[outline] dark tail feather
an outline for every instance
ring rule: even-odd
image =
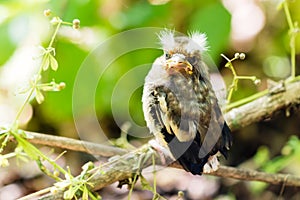
[[[196,163],[195,163],[190,160],[191,156],[193,156],[195,152],[189,152],[187,151],[189,155],[185,154],[180,157],[177,159],[178,161],[186,171],[190,172],[195,175],[200,175],[202,174],[204,165],[205,165],[208,160],[208,156],[204,157],[205,158],[199,159],[198,157],[196,158],[200,160]]]
[[[210,156],[216,154],[219,150],[226,159],[227,157],[227,153],[232,144],[231,132],[227,124],[225,122],[222,130],[222,134],[220,140],[213,149],[213,150],[203,157],[199,157],[199,152],[201,147],[200,138],[200,134],[196,134],[194,140],[187,142],[180,142],[175,136],[170,134],[164,129],[162,131],[168,144],[170,150],[173,155],[186,171],[188,171],[195,175],[197,174],[200,175],[202,174],[204,165],[206,164]]]
[[[221,148],[219,150],[226,159],[227,159],[227,153],[230,148],[232,145],[232,138],[230,129],[225,121],[222,131],[221,146]]]
[[[187,142],[181,142],[173,135],[171,135],[167,133],[164,134],[164,135],[167,142],[170,150],[172,154],[185,170],[192,173],[192,174],[197,175],[195,174],[201,175],[203,170],[203,166],[205,165],[208,160],[209,155],[204,156],[206,157],[200,158],[199,155],[200,147],[201,147],[199,143],[200,141],[199,134],[197,134],[194,140]]]

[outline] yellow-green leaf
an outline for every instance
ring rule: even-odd
[[[18,142],[18,143],[23,149],[26,154],[33,160],[38,160],[39,158],[39,153],[40,153],[38,149],[30,143],[17,133],[14,133],[14,136]]]
[[[144,190],[148,190],[154,192],[154,189],[153,188],[146,179],[146,178],[141,175],[140,175],[139,179],[140,178],[141,185]]]
[[[58,63],[53,55],[49,54],[50,66],[52,70],[56,71],[58,68]]]
[[[63,197],[65,199],[72,199],[74,196],[77,190],[73,190],[75,189],[73,187],[69,188],[66,192],[65,190]]]
[[[44,96],[40,90],[38,89],[35,90],[36,96],[37,97],[35,97],[37,102],[39,103],[37,104],[41,104],[44,100]]]
[[[45,54],[44,55],[42,61],[41,67],[45,72],[49,67],[50,62],[49,59],[50,59],[49,56],[51,54],[47,53]]]
[[[82,200],[88,200],[89,198],[88,199],[89,193],[88,188],[85,186],[83,187]]]
[[[18,88],[18,89],[17,93],[20,94],[24,94],[28,92],[30,92],[28,91],[32,88],[28,86],[25,87],[22,87]]]

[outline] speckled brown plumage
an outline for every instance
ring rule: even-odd
[[[164,55],[156,60],[145,80],[143,96],[143,108],[146,121],[150,130],[156,137],[160,144],[166,146],[172,154],[186,170],[194,174],[201,174],[203,170],[203,166],[208,162],[210,156],[214,155],[220,152],[226,157],[232,142],[229,128],[223,118],[215,95],[210,82],[207,68],[205,64],[201,59],[201,54],[205,47],[195,48],[198,44],[193,41],[193,37],[176,37],[170,33],[163,33],[172,45],[168,45],[167,41],[161,41],[164,49]],[[165,39],[161,36],[161,40]]]

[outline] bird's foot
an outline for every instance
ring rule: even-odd
[[[217,155],[212,155],[214,156],[210,156],[208,159],[208,162],[204,165],[203,170],[204,173],[211,173],[218,170],[220,165],[219,161],[218,160]]]
[[[153,149],[157,152],[160,158],[162,166],[163,165],[167,165],[166,158],[173,158],[173,157],[168,149],[159,144],[156,140],[151,140],[148,142]]]

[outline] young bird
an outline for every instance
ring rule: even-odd
[[[156,59],[151,69],[145,79],[142,101],[144,114],[147,125],[151,133],[153,133],[159,145],[168,149],[174,158],[182,165],[185,170],[195,174],[201,175],[203,171],[208,172],[214,171],[218,169],[219,164],[216,157],[219,152],[227,159],[227,152],[232,144],[232,140],[230,130],[223,118],[218,102],[209,79],[208,68],[202,60],[201,56],[207,49],[205,35],[195,32],[188,37],[182,36],[175,37],[174,32],[166,30],[159,35],[160,42],[164,51],[164,55]]]

